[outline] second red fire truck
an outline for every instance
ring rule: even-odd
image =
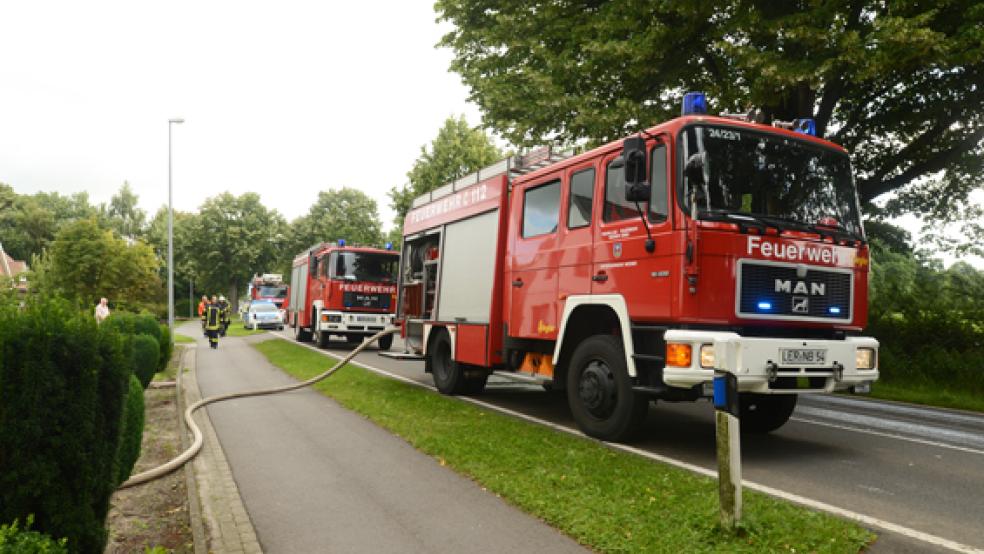
[[[813,136],[811,120],[762,124],[750,117],[707,116],[704,96],[692,93],[685,97],[683,115],[632,137],[569,158],[548,150],[501,162],[416,199],[404,222],[398,312],[408,350],[422,355],[438,389],[445,394],[478,393],[492,373],[565,391],[575,421],[586,434],[606,440],[627,439],[645,418],[650,400],[691,401],[708,396],[715,369],[733,372],[738,380],[743,430],[767,432],[782,426],[792,414],[798,394],[850,389],[861,391],[878,378],[877,341],[860,333],[866,324],[869,252],[848,156],[842,147]]]
[[[391,250],[346,245],[344,241],[318,244],[299,254],[293,261],[288,309],[288,323],[298,341],[315,340],[319,347],[327,347],[330,335],[344,337],[349,343],[355,343],[382,330],[393,327],[396,302],[396,278],[399,255]],[[379,340],[379,348],[386,351],[391,345],[394,335],[388,335]]]

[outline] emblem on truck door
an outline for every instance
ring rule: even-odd
[[[613,243],[613,256],[617,258],[621,257],[622,253],[622,243],[620,242],[617,242]]]

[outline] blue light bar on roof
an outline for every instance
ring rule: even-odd
[[[707,114],[707,103],[705,94],[701,92],[689,92],[684,95],[681,115],[703,114]]]
[[[338,239],[337,243],[339,247],[343,247],[347,244],[346,243],[345,239]]]
[[[393,243],[391,242],[386,242],[385,245],[385,249],[388,250],[392,250],[393,248]]]
[[[801,133],[806,134],[813,136],[816,136],[815,120],[807,118],[805,119],[798,119],[794,121],[793,126],[794,130]]]

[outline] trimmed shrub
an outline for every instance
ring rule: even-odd
[[[160,325],[154,316],[147,314],[141,314],[134,317],[134,330],[136,334],[144,334],[152,337],[159,342],[161,341],[161,330]]]
[[[160,357],[158,365],[158,372],[163,371],[166,369],[173,353],[174,345],[173,338],[167,325],[161,325],[160,328],[161,335],[160,346]]]
[[[23,311],[0,309],[0,420],[0,521],[22,520],[34,513],[36,530],[55,537],[68,537],[67,547],[71,552],[102,553],[108,536],[104,526],[117,476],[116,455],[119,447],[124,401],[129,385],[131,361],[124,354],[122,338],[112,325],[97,325],[91,314],[60,300],[44,300],[29,303]]]
[[[148,386],[157,370],[160,356],[160,347],[157,341],[152,337],[148,335],[137,335],[132,338],[132,354],[133,372],[139,380],[144,389]]]
[[[67,554],[66,539],[56,540],[49,536],[30,529],[33,523],[33,516],[29,515],[23,528],[19,528],[19,523],[16,519],[10,524],[0,525],[0,553],[7,554]]]
[[[136,334],[136,316],[131,313],[116,311],[104,322],[104,325],[110,326],[122,334]]]
[[[130,375],[129,388],[124,408],[123,425],[117,457],[117,464],[118,468],[116,484],[119,485],[128,479],[140,454],[145,417],[144,388],[136,376]]]

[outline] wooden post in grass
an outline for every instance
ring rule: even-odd
[[[719,483],[720,516],[722,525],[728,529],[734,529],[741,519],[742,503],[740,429],[739,408],[736,376],[729,372],[716,369],[713,384],[716,425],[716,436]]]

